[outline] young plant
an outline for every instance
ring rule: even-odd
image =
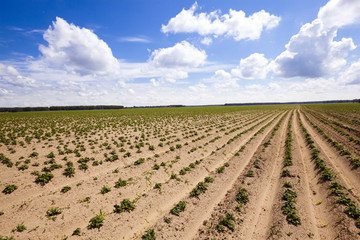
[[[48,209],[46,213],[47,217],[50,217],[58,215],[62,213],[62,209],[58,207],[53,207],[49,209]]]
[[[111,191],[111,188],[108,186],[104,185],[102,189],[101,190],[101,194],[103,194],[103,195]]]
[[[156,238],[155,231],[152,229],[150,229],[146,231],[144,235],[143,234],[141,238],[144,240],[155,240]]]
[[[117,182],[115,182],[115,188],[119,188],[127,185],[127,181],[122,179],[123,178],[119,178]]]
[[[61,191],[63,193],[65,193],[71,190],[71,187],[70,186],[66,186],[62,188]]]
[[[45,173],[41,175],[38,175],[36,179],[35,178],[35,182],[40,184],[43,185],[44,185],[51,181],[51,180],[54,176],[53,174],[49,173]]]
[[[89,224],[87,228],[90,229],[98,228],[99,230],[103,225],[104,220],[104,216],[101,212],[99,213],[101,214],[97,215],[91,219],[90,218]]]
[[[5,194],[10,194],[18,188],[16,185],[7,185],[3,191],[1,191]]]
[[[179,203],[174,206],[175,207],[171,209],[170,213],[174,215],[179,216],[181,211],[182,213],[185,209],[187,203],[184,201],[180,201]]]
[[[134,210],[136,206],[135,206],[134,202],[133,202],[128,199],[124,199],[120,204],[121,205],[114,205],[115,210],[114,208],[113,212],[116,213],[121,213],[125,211],[129,212]]]

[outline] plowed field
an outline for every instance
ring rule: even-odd
[[[360,124],[360,107],[356,104],[331,105],[222,107],[146,109],[131,109],[102,111],[11,113],[0,114],[0,190],[0,235],[4,239],[98,239],[359,239],[360,225]]]

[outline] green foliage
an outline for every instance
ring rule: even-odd
[[[104,185],[102,188],[100,193],[103,194],[105,194],[111,191],[111,188],[108,186]]]
[[[35,182],[40,184],[43,185],[44,185],[51,181],[51,180],[54,176],[53,174],[49,173],[45,173],[41,175],[38,175],[36,179],[35,178]]]
[[[19,224],[11,231],[16,232],[14,231],[21,232],[22,232],[28,228],[24,225],[23,221],[22,223]]]
[[[251,170],[250,169],[246,175],[248,177],[254,177],[254,172]]]
[[[289,170],[288,169],[284,169],[281,173],[281,177],[290,177],[293,175],[291,175]]]
[[[116,213],[121,213],[126,211],[129,212],[134,210],[136,206],[135,206],[134,202],[133,202],[128,199],[123,199],[121,203],[119,204],[121,205],[114,205],[115,210],[114,208],[113,212]]]
[[[128,184],[126,180],[124,180],[121,178],[119,178],[118,181],[115,182],[115,188],[119,188],[127,185]]]
[[[62,213],[62,209],[58,207],[53,207],[49,209],[48,209],[46,213],[47,216],[50,217],[61,214]]]
[[[203,182],[199,182],[195,188],[190,192],[190,196],[192,197],[196,197],[200,195],[200,194],[205,192],[207,190],[208,186]]]
[[[143,234],[141,238],[144,240],[155,240],[156,238],[155,231],[152,229],[150,229],[146,231],[144,235]]]
[[[134,162],[134,165],[139,165],[143,163],[144,163],[145,159],[144,158],[140,158]]]
[[[220,232],[226,231],[224,227],[226,227],[232,231],[236,230],[235,229],[235,222],[234,224],[235,219],[233,215],[229,213],[226,213],[226,217],[221,219],[219,223],[216,227],[216,229]]]
[[[185,201],[180,201],[179,203],[174,206],[175,207],[171,209],[170,212],[172,214],[178,216],[180,216],[180,212],[183,212],[184,211],[187,204]]]
[[[10,194],[18,188],[16,185],[7,185],[2,192],[5,194]]]
[[[61,190],[62,193],[65,193],[71,190],[71,187],[69,186],[64,186]]]
[[[209,177],[205,177],[204,182],[206,183],[210,183],[214,182],[214,179],[213,178],[208,176]]]
[[[246,189],[242,188],[240,188],[236,196],[236,200],[238,203],[245,204],[249,201],[249,197]]]
[[[77,228],[73,231],[72,236],[80,236],[81,234],[81,229],[79,228]]]
[[[68,166],[70,167],[65,168],[63,174],[64,175],[68,177],[73,177],[75,174],[75,168]]]
[[[89,224],[87,228],[90,229],[98,228],[99,230],[103,225],[103,223],[105,218],[103,214],[101,213],[98,215],[97,215],[91,219],[90,218]]]

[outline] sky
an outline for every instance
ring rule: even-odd
[[[195,105],[259,102],[315,101],[322,100],[355,99],[360,97],[360,1],[356,0],[291,0],[226,0],[197,1],[181,0],[174,1],[164,0],[102,0],[56,0],[52,1],[38,0],[1,0],[0,15],[0,107],[87,105],[153,106],[174,104]]]

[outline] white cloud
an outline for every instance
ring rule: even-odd
[[[0,89],[0,96],[3,96],[8,94],[9,93],[8,90],[1,88]]]
[[[279,55],[275,60],[273,66],[273,70],[276,75],[287,78],[296,77],[307,77],[314,78],[332,74],[346,64],[345,59],[350,51],[356,48],[351,38],[343,38],[339,41],[333,41],[337,33],[337,28],[330,28],[332,29],[325,28],[322,20],[316,19],[312,23],[308,23],[302,26],[298,34],[292,36],[289,42],[286,46],[286,50]]]
[[[55,22],[46,31],[43,36],[48,43],[48,46],[40,45],[39,49],[43,55],[45,62],[52,66],[61,67],[59,68],[65,67],[70,72],[78,73],[82,75],[91,74],[104,74],[113,73],[118,71],[118,60],[113,55],[111,50],[105,42],[97,37],[98,36],[88,29],[78,27],[73,24],[67,23],[64,19],[57,17]]]
[[[202,13],[195,13],[198,7],[196,2],[190,9],[186,10],[184,9],[174,17],[170,19],[167,25],[162,25],[161,31],[165,33],[197,33],[201,35],[223,35],[234,38],[237,41],[244,39],[248,39],[252,40],[260,38],[261,34],[264,29],[271,29],[277,26],[282,18],[271,14],[262,10],[246,17],[245,12],[230,9],[228,14],[220,15],[220,9],[209,13],[200,12]]]
[[[202,39],[201,42],[203,44],[208,46],[214,41],[210,38],[208,37],[206,37]]]
[[[360,0],[330,0],[325,6],[321,7],[318,14],[318,18],[323,22],[324,26],[328,28],[337,27],[337,28],[358,22],[359,22],[360,18]]]
[[[12,66],[10,66],[0,63],[0,83],[4,84],[9,85],[24,87],[35,87],[35,80],[31,78],[27,77],[26,77],[21,74]]]
[[[269,62],[264,56],[264,54],[254,53],[255,54],[251,54],[249,57],[240,60],[240,64],[236,69],[232,69],[231,73],[235,76],[242,78],[249,79],[265,79],[270,69],[269,66]]]
[[[204,50],[200,50],[195,47],[185,40],[181,42],[172,47],[158,49],[153,51],[150,57],[149,62],[154,65],[158,67],[169,68],[194,68],[205,63],[207,56]]]
[[[350,65],[350,67],[348,68],[343,72],[339,75],[339,81],[341,81],[343,83],[351,85],[356,84],[360,84],[360,60]]]
[[[126,42],[134,42],[145,43],[149,43],[150,41],[150,40],[144,37],[123,37],[119,38],[119,41]]]
[[[226,89],[238,88],[239,86],[237,83],[237,79],[233,78],[230,73],[227,72],[223,70],[217,70],[213,76],[211,78],[203,80],[206,82],[213,83],[213,86],[216,88]]]

